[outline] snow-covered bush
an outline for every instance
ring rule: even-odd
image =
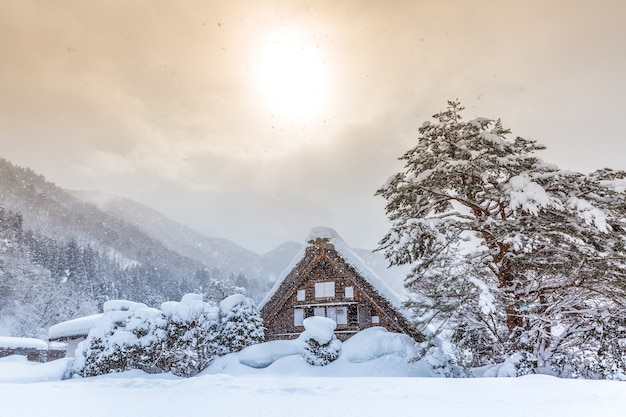
[[[79,344],[74,365],[74,372],[82,376],[92,376],[115,372],[120,372],[130,369],[141,369],[152,372],[156,371],[154,364],[154,352],[158,351],[160,341],[154,331],[154,326],[158,321],[160,314],[158,310],[149,308],[144,304],[121,300],[112,300],[104,303],[104,314],[98,325],[89,332],[87,339]]]
[[[165,302],[161,306],[165,320],[165,325],[162,329],[164,334],[159,361],[160,367],[176,375],[188,377],[197,374],[209,365],[219,350],[218,342],[219,334],[219,309],[211,303],[203,302],[201,294],[187,294],[178,302]]]
[[[161,304],[161,310],[149,308],[143,304],[122,300],[107,301],[104,305],[104,314],[98,325],[91,330],[86,340],[79,345],[73,369],[75,374],[83,376],[92,376],[132,369],[140,369],[148,373],[171,372],[176,375],[188,377],[195,375],[211,364],[215,356],[233,352],[264,340],[262,321],[251,300],[240,294],[226,298],[218,307],[210,302],[204,302],[201,294],[187,294],[178,302],[169,301]]]
[[[262,320],[251,299],[248,298],[241,294],[234,294],[223,300],[220,304],[221,323],[220,334],[220,353],[223,354],[239,351],[248,346],[259,343],[264,341],[265,337]]]
[[[532,353],[524,351],[520,351],[512,354],[502,363],[490,367],[484,372],[482,376],[487,377],[516,377],[536,373],[537,367],[537,358]]]
[[[331,319],[324,317],[308,317],[303,323],[305,330],[298,339],[304,342],[302,355],[306,362],[315,366],[324,366],[336,360],[339,356],[341,352],[342,344],[335,336],[334,331],[336,327],[336,323]]]

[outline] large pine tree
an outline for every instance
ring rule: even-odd
[[[409,264],[414,265],[405,283],[414,295],[409,304],[414,309],[417,326],[426,334],[445,334],[456,348],[457,359],[472,367],[499,362],[513,355],[533,362],[520,367],[534,372],[537,367],[552,367],[562,374],[608,377],[618,375],[624,364],[624,352],[615,346],[624,338],[625,271],[625,237],[624,172],[604,170],[588,175],[561,170],[534,155],[545,147],[531,140],[520,138],[509,139],[510,132],[497,120],[479,118],[465,122],[461,116],[463,108],[458,101],[450,101],[446,110],[434,115],[436,123],[427,122],[422,125],[417,145],[403,156],[405,169],[391,178],[377,193],[387,200],[386,212],[392,223],[391,229],[381,241],[380,247],[393,265]],[[571,365],[590,355],[599,366]]]

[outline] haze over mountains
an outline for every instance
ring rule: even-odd
[[[123,297],[151,304],[178,297],[184,292],[217,290],[219,296],[243,286],[249,296],[258,302],[302,247],[305,242],[287,242],[265,254],[257,254],[225,239],[205,236],[171,220],[154,210],[131,200],[92,191],[70,191],[62,189],[28,168],[19,167],[4,159],[0,159],[0,206],[3,216],[0,221],[0,301],[5,301],[0,307],[0,333],[26,333],[37,336],[47,325],[78,315],[96,312],[104,300],[116,297]],[[386,261],[381,254],[357,249],[359,255],[397,290],[401,289],[403,270],[387,270]],[[48,288],[46,301],[28,289],[35,284],[37,288]],[[61,303],[67,304],[64,310],[50,314],[50,307]],[[21,299],[31,301],[16,307],[8,304]],[[48,316],[38,317],[40,311],[47,311]],[[14,318],[7,319],[9,308]]]

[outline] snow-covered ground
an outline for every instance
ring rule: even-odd
[[[138,370],[96,377],[62,380],[69,358],[43,364],[28,362],[22,357],[14,356],[0,359],[0,417],[39,417],[43,416],[86,417],[148,416],[152,417],[193,416],[247,417],[260,416],[325,416],[465,416],[496,417],[537,416],[563,417],[623,416],[626,411],[626,383],[610,381],[566,380],[547,376],[529,376],[518,378],[484,378],[452,379],[407,376],[424,371],[418,365],[410,364],[398,355],[387,355],[364,362],[353,362],[341,358],[325,367],[310,366],[298,355],[285,356],[266,368],[256,369],[240,364],[238,354],[231,354],[218,360],[199,376],[185,379],[168,374],[148,375]]]

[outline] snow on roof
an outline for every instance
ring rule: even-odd
[[[19,337],[14,337],[0,336],[0,348],[17,349],[22,348],[42,350],[48,350],[48,344],[44,341],[40,339],[33,338]]]
[[[402,306],[404,300],[381,278],[352,250],[334,229],[326,227],[316,227],[311,230],[305,242],[310,242],[319,238],[328,239],[332,244],[339,255],[350,265],[370,284],[399,311],[404,315],[409,317],[408,313]],[[303,247],[285,270],[281,274],[270,291],[258,305],[259,311],[271,299],[287,276],[297,265],[304,257],[307,247]]]
[[[50,339],[56,339],[69,337],[86,336],[93,327],[95,327],[99,320],[103,317],[103,313],[82,317],[67,321],[51,326],[48,332]]]

